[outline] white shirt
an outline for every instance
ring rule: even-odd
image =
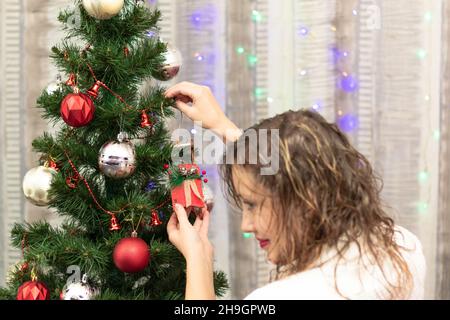
[[[356,245],[351,246],[344,255],[344,260],[339,261],[336,277],[335,270],[337,262],[335,251],[329,252],[322,257],[326,262],[320,267],[310,269],[271,283],[252,292],[244,299],[251,300],[312,300],[365,299],[387,299],[385,288],[386,281],[379,267],[370,258],[363,258],[361,263],[359,252]],[[413,287],[409,298],[415,300],[424,299],[424,286],[426,266],[421,244],[417,237],[404,228],[397,226],[395,236],[396,243],[407,250],[400,249],[412,275]],[[388,261],[384,267],[385,273],[395,285],[395,271]],[[335,279],[337,279],[338,290],[345,296],[340,295],[335,286]]]

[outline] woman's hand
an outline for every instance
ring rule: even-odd
[[[188,82],[183,82],[178,84],[177,84],[166,91],[166,97],[175,99],[177,108],[193,121],[200,122],[203,128],[210,129],[222,138],[225,142],[230,141],[235,141],[242,133],[231,120],[227,118],[211,91],[208,87],[198,85]]]
[[[187,213],[181,205],[175,204],[175,212],[171,217],[167,225],[167,230],[170,242],[176,246],[179,251],[183,254],[186,260],[186,285],[185,300],[211,300],[215,299],[215,295],[213,273],[213,248],[207,237],[209,224],[209,213],[206,208],[203,208],[201,217],[197,216],[194,226],[189,222]]]
[[[170,242],[181,252],[187,261],[197,258],[199,255],[207,259],[212,263],[213,255],[213,248],[208,238],[209,219],[210,215],[206,208],[202,208],[202,215],[197,217],[193,225],[189,222],[186,210],[181,205],[176,204],[174,209],[175,211],[168,222],[167,226],[167,230]]]

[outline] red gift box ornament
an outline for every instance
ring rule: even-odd
[[[179,171],[182,175],[188,177],[181,184],[177,186],[172,189],[172,206],[174,207],[177,203],[182,205],[185,209],[194,208],[202,208],[205,206],[203,193],[202,188],[202,182],[200,178],[189,178],[189,176],[197,175],[198,177],[200,171],[198,166],[194,164],[180,164],[178,167]]]

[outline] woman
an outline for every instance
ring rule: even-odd
[[[319,114],[303,110],[295,112],[291,111],[263,121],[250,129],[258,131],[279,129],[279,150],[270,150],[279,153],[279,169],[276,175],[262,175],[260,170],[266,163],[259,157],[256,163],[252,163],[249,148],[241,132],[224,114],[208,88],[189,83],[181,83],[169,89],[165,96],[176,99],[176,106],[192,120],[202,122],[203,127],[212,130],[226,142],[239,142],[228,144],[235,157],[233,164],[222,164],[221,170],[227,193],[234,203],[243,210],[242,227],[243,232],[253,233],[270,261],[277,266],[276,280],[250,294],[247,299],[422,299],[424,294],[425,261],[420,242],[412,233],[396,225],[384,210],[380,198],[381,187],[367,159],[350,145],[349,141],[336,125],[327,123]],[[181,251],[187,262],[186,299],[214,299],[213,276],[213,250],[207,236],[210,213],[203,209],[203,218],[198,217],[193,226],[189,223],[186,211],[181,207],[177,207],[167,226],[170,241]],[[268,145],[267,141],[258,140],[258,146]]]

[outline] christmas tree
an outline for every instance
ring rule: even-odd
[[[68,77],[46,88],[38,99],[37,106],[45,119],[58,126],[55,134],[45,133],[33,141],[33,149],[41,156],[39,165],[26,173],[23,183],[24,194],[34,205],[53,207],[65,220],[60,226],[55,227],[46,222],[16,224],[11,232],[12,244],[23,252],[23,259],[9,272],[7,287],[0,290],[0,298],[31,300],[56,299],[183,299],[185,287],[185,259],[168,240],[165,224],[172,213],[173,190],[177,189],[177,198],[184,182],[194,189],[202,183],[198,166],[189,163],[187,168],[172,162],[171,156],[174,148],[163,119],[173,116],[173,101],[165,98],[163,87],[155,86],[142,90],[143,84],[151,78],[165,81],[171,79],[178,73],[181,62],[176,49],[171,48],[158,37],[158,25],[161,14],[157,9],[148,8],[142,1],[128,0],[77,0],[74,8],[62,11],[58,18],[67,34],[63,42],[51,49],[51,57],[61,73]],[[215,272],[216,295],[222,296],[227,288],[227,281],[223,272]],[[195,195],[202,197],[202,193],[195,190]]]

